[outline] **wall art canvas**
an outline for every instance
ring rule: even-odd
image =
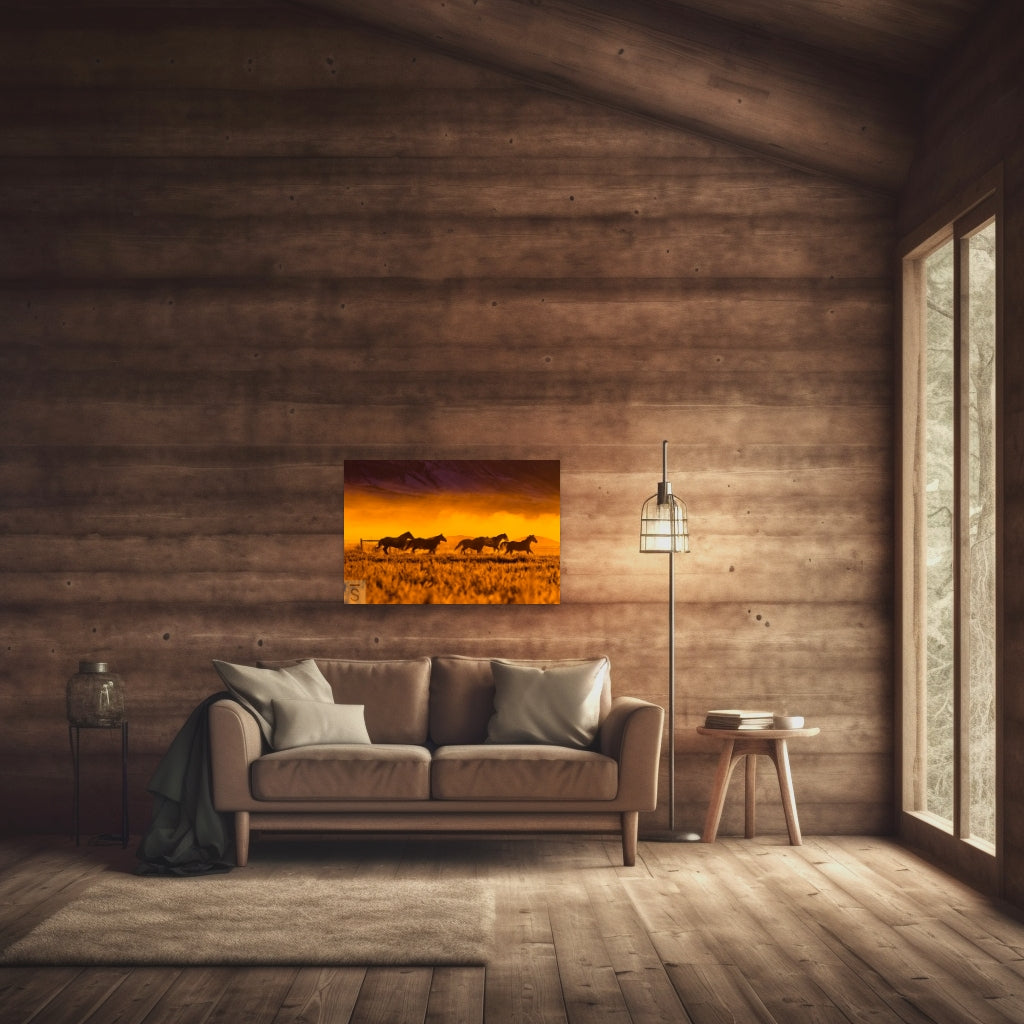
[[[385,604],[556,604],[560,603],[560,463],[556,460],[346,460],[344,467],[344,574],[346,603]]]

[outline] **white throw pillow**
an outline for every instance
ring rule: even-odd
[[[532,743],[587,748],[593,743],[600,721],[601,697],[611,665],[606,657],[596,660],[540,668],[492,660],[491,669],[495,685],[494,712],[489,722],[487,739],[488,743]]]
[[[320,744],[367,744],[371,743],[365,724],[364,705],[346,705],[305,700],[274,700],[272,702],[274,719],[272,746],[277,750]]]
[[[333,703],[334,697],[330,684],[324,677],[313,659],[307,659],[296,664],[280,668],[258,668],[213,660],[213,665],[233,697],[255,716],[267,742],[272,743],[274,721],[272,703],[274,699],[297,699]]]

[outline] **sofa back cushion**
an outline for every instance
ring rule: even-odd
[[[432,659],[430,697],[429,729],[431,740],[439,746],[480,743],[485,740],[489,721],[494,709],[494,684],[489,659],[459,656],[437,656]]]
[[[316,658],[320,670],[330,683],[337,704],[364,704],[367,731],[373,743],[426,744],[428,740],[428,718],[431,662],[427,656],[415,659],[367,661]]]
[[[363,705],[367,732],[373,743],[408,744],[425,745],[428,741],[428,715],[430,688],[430,658],[424,657],[404,660],[361,660],[316,658],[316,664],[330,685],[335,703],[347,705]]]
[[[594,659],[573,659],[513,660],[447,655],[434,657],[431,665],[429,728],[431,740],[439,746],[483,743],[487,740],[489,723],[494,712],[495,685],[491,667],[491,660],[500,660],[512,665],[540,668],[583,666]],[[600,716],[603,721],[611,706],[610,672],[606,672],[601,698]],[[323,663],[317,661],[326,674]]]

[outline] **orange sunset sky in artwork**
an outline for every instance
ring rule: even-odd
[[[557,548],[560,544],[560,462],[545,460],[346,460],[344,467],[344,533],[346,546],[358,546],[361,540],[397,536],[407,530],[417,537],[432,537],[442,533],[453,546],[458,538],[506,534],[515,541],[533,533],[540,545]]]

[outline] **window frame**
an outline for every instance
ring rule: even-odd
[[[975,193],[945,210],[904,240],[898,250],[899,316],[896,489],[897,501],[896,594],[897,831],[901,838],[970,884],[993,895],[1001,891],[1003,864],[1003,738],[1003,420],[1005,405],[1003,382],[1003,230],[1001,173],[999,169],[980,183]],[[966,722],[959,712],[964,695],[959,643],[954,658],[954,805],[952,825],[922,809],[924,774],[914,762],[923,734],[923,716],[916,713],[921,700],[926,637],[918,597],[924,586],[923,496],[925,345],[924,260],[951,240],[954,246],[954,335],[959,364],[966,356],[960,345],[963,320],[961,262],[962,240],[994,219],[996,226],[995,397],[995,506],[996,522],[995,697],[996,849],[969,836],[969,811],[964,798],[969,781],[965,766]],[[967,438],[960,427],[964,397],[958,364],[955,404],[955,482],[957,527],[954,551],[963,543],[962,516],[965,490],[959,477]],[[963,581],[959,556],[954,557],[955,623],[963,624]]]

